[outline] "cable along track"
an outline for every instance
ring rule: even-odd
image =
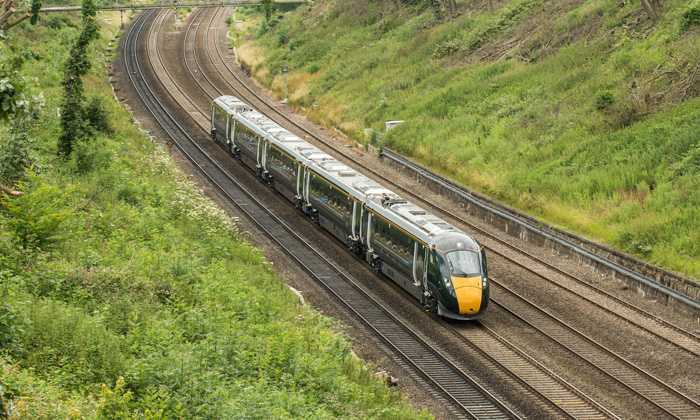
[[[329,261],[316,252],[287,225],[269,212],[249,193],[207,155],[169,113],[156,96],[141,70],[137,55],[139,37],[144,26],[154,17],[155,11],[148,11],[140,14],[129,30],[125,42],[125,64],[131,81],[145,105],[176,144],[201,171],[242,211],[252,218],[268,235],[313,276],[339,298],[411,365],[444,392],[447,397],[463,410],[462,416],[477,419],[519,419],[520,417],[432,347],[357,286]]]

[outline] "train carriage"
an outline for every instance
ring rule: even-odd
[[[477,319],[483,316],[488,305],[489,289],[486,259],[483,247],[474,239],[438,217],[411,203],[362,174],[350,168],[288,131],[235,97],[224,96],[214,100],[212,107],[212,138],[218,143],[322,227],[347,244],[350,250],[368,262],[378,273],[382,273],[421,300],[426,309],[446,317],[458,319]]]

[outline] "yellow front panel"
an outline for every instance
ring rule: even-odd
[[[481,277],[466,278],[452,277],[452,283],[455,290],[459,306],[459,312],[462,314],[475,314],[480,310],[482,293]]]

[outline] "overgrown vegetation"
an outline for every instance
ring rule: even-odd
[[[281,65],[289,65],[288,86],[290,104],[327,127],[338,127],[355,140],[364,141],[364,128],[382,131],[385,120],[406,120],[383,138],[385,144],[467,185],[558,225],[604,242],[675,271],[700,279],[700,201],[697,129],[700,118],[700,40],[697,13],[699,3],[680,0],[619,2],[615,0],[564,1],[536,0],[457,2],[459,13],[442,23],[424,2],[393,2],[356,0],[348,2],[320,1],[282,16],[268,30],[256,32],[237,52],[264,85],[282,95]],[[284,33],[287,43],[279,43],[279,33]]]
[[[3,149],[0,153],[0,170],[6,182],[25,195],[0,197],[0,418],[63,419],[170,419],[429,418],[428,413],[414,413],[398,394],[373,376],[372,369],[355,359],[341,325],[300,304],[259,252],[241,239],[236,225],[181,173],[164,150],[137,128],[132,117],[112,99],[105,66],[106,39],[116,28],[103,29],[101,42],[90,43],[84,50],[92,65],[83,77],[85,96],[99,99],[88,101],[84,124],[94,128],[91,141],[76,144],[70,157],[56,159],[61,120],[56,108],[63,107],[63,67],[81,33],[69,17],[56,16],[33,25],[19,24],[7,50],[25,58],[21,71],[38,78],[47,103],[39,119],[0,125]],[[22,155],[10,160],[4,146],[9,138]]]
[[[98,37],[99,25],[96,20],[97,8],[91,0],[83,0],[81,12],[83,25],[82,30],[72,49],[65,66],[64,78],[62,84],[64,88],[64,94],[61,111],[61,122],[62,132],[59,138],[58,147],[58,154],[67,159],[73,151],[76,144],[90,140],[88,110],[83,104],[85,100],[83,92],[83,77],[90,71],[91,63],[87,55],[90,43]]]

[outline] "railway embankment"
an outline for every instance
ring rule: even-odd
[[[696,285],[683,277],[700,280],[699,192],[700,148],[698,142],[700,88],[698,1],[667,0],[652,17],[640,2],[597,0],[589,2],[555,2],[520,0],[507,2],[458,2],[456,13],[441,14],[442,10],[423,2],[321,2],[264,19],[240,12],[246,28],[237,30],[237,54],[258,82],[282,99],[286,87],[290,105],[326,128],[336,128],[352,139],[363,143],[365,129],[386,132],[386,121],[405,121],[385,133],[384,144],[459,182],[559,227],[612,247],[594,247],[599,255],[691,296],[697,293]],[[588,250],[592,249],[584,240],[559,232]],[[655,267],[629,259],[625,255],[651,262]],[[289,68],[285,85],[281,67]],[[658,267],[682,274],[676,276]]]
[[[386,148],[382,152],[383,160],[395,169],[413,178],[432,191],[447,197],[474,216],[515,238],[547,248],[563,256],[580,263],[594,267],[600,273],[622,282],[645,297],[656,301],[696,321],[700,321],[700,283],[644,261],[606,245],[554,226],[531,215],[499,202],[475,190],[468,188]]]

